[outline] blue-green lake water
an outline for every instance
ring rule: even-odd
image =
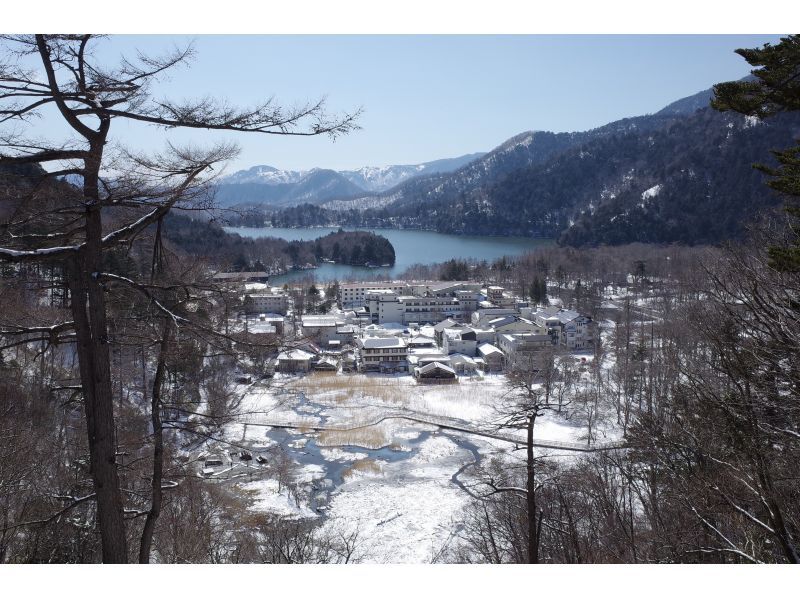
[[[295,271],[271,278],[271,284],[278,285],[310,277],[320,281],[338,280],[342,281],[377,278],[392,279],[416,264],[429,265],[456,258],[492,261],[503,256],[518,256],[554,242],[550,239],[515,237],[496,237],[451,235],[418,230],[370,229],[343,227],[346,231],[357,230],[366,230],[385,237],[394,245],[396,260],[394,267],[372,268],[324,263],[317,270]],[[336,231],[339,227],[293,228],[260,228],[226,227],[227,231],[249,237],[274,237],[290,240],[312,240]]]

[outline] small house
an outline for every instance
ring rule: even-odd
[[[504,355],[500,349],[489,343],[484,343],[478,347],[477,354],[483,360],[485,372],[495,372],[502,371],[503,367]]]
[[[450,367],[438,362],[432,362],[416,369],[414,374],[419,382],[428,383],[432,382],[437,383],[451,382],[456,381],[456,372]]]
[[[309,372],[311,368],[311,361],[314,356],[312,353],[299,349],[291,349],[293,350],[282,351],[278,356],[276,370],[282,372],[286,373],[305,372]]]

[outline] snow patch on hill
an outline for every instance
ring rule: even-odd
[[[658,184],[646,190],[642,193],[641,198],[644,200],[650,199],[656,197],[662,189],[662,184]]]

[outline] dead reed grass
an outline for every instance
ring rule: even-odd
[[[388,445],[390,441],[389,437],[385,429],[379,425],[362,428],[358,428],[353,430],[341,431],[329,430],[321,431],[317,439],[317,445],[321,447],[332,447],[351,446],[362,447],[368,449],[378,449]]]
[[[363,474],[380,474],[382,470],[381,464],[372,459],[363,459],[355,462],[349,467],[343,471],[342,475],[344,479],[350,478],[360,473]]]

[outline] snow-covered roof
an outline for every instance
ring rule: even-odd
[[[244,288],[245,292],[250,292],[265,291],[269,289],[268,285],[264,283],[245,283]]]
[[[248,332],[254,334],[275,334],[277,331],[275,326],[267,321],[260,321],[262,322],[248,323]]]
[[[460,326],[459,324],[450,318],[448,318],[443,321],[435,325],[434,329],[437,333],[449,328],[456,326]]]
[[[561,321],[563,323],[567,323],[579,317],[581,315],[577,311],[571,310],[561,310],[555,314]]]
[[[301,317],[302,327],[334,327],[340,324],[345,324],[341,317],[330,315],[303,315]]]
[[[446,365],[439,362],[433,362],[421,367],[417,370],[419,375],[423,375],[428,374],[434,371],[439,370],[450,374],[455,376],[455,370]]]
[[[552,308],[547,308],[536,312],[535,316],[550,321],[555,318],[559,320],[562,324],[565,324],[581,316],[581,314],[575,310]]]
[[[367,338],[359,339],[361,346],[368,349],[387,348],[401,348],[406,347],[406,342],[403,338],[397,337],[369,337]]]
[[[449,356],[442,353],[429,353],[427,354],[419,354],[415,355],[413,363],[422,363],[422,364],[434,362],[439,362],[445,364],[450,363],[451,360]]]
[[[435,344],[435,339],[428,337],[424,335],[420,334],[412,338],[408,341],[409,345],[422,345]]]
[[[484,357],[488,356],[488,355],[496,353],[502,355],[503,353],[501,350],[492,344],[488,343],[485,343],[477,347],[478,352]]]
[[[325,364],[333,366],[337,366],[338,364],[337,360],[335,358],[326,356],[318,359],[317,364]]]
[[[518,319],[516,316],[508,314],[510,315],[505,315],[489,320],[488,324],[491,326],[496,326],[514,322]]]
[[[300,349],[292,349],[294,350],[282,351],[278,356],[278,361],[302,361],[309,360],[315,356],[311,353]]]
[[[473,358],[463,354],[457,353],[449,355],[451,363],[462,363],[473,364],[476,362]]]

